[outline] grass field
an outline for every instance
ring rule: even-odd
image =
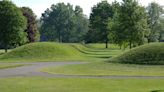
[[[0,64],[0,69],[13,68],[17,67],[24,66],[24,64]]]
[[[164,66],[162,65],[139,65],[123,64],[116,63],[99,62],[96,62],[92,63],[76,65],[72,65],[60,67],[53,67],[42,69],[41,71],[53,74],[60,74],[77,75],[88,75],[101,76],[110,75],[114,76],[112,75],[121,76],[164,76],[164,70],[163,72]]]
[[[158,79],[90,79],[72,78],[2,78],[4,79],[0,79],[0,88],[1,92],[163,92],[162,90],[164,90],[164,80]],[[157,90],[161,90],[161,91],[157,91]]]
[[[81,75],[98,76],[108,75],[123,76],[164,76],[164,70],[163,72],[164,66],[162,65],[141,65],[129,64],[111,63],[107,62],[111,57],[115,57],[120,54],[124,52],[124,50],[120,50],[118,46],[114,45],[107,49],[103,48],[106,46],[103,44],[89,44],[85,45],[79,44],[75,44],[71,43],[69,44],[51,43],[48,42],[44,43],[36,43],[23,46],[10,51],[9,53],[3,54],[0,57],[0,61],[15,62],[21,61],[25,62],[44,61],[86,61],[89,63],[77,65],[70,65],[59,67],[48,67],[44,69],[41,69],[41,71],[50,73],[55,74]],[[135,78],[131,79],[127,78],[114,79],[102,78],[103,79],[97,78],[49,78],[43,77],[45,78],[39,77],[21,77],[17,78],[0,78],[0,91],[3,92],[164,92],[164,79],[147,79],[141,78],[143,79]],[[0,68],[5,68],[14,67],[14,65],[6,64],[8,65],[0,65]]]

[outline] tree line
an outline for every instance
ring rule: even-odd
[[[115,43],[124,48],[128,47],[132,48],[145,43],[155,42],[164,40],[163,27],[164,27],[163,22],[164,19],[163,14],[164,14],[163,7],[158,4],[155,2],[150,3],[149,6],[145,7],[139,4],[137,0],[124,0],[120,3],[116,1],[115,1],[111,4],[110,5],[107,1],[103,1],[99,3],[92,8],[92,11],[90,17],[90,28],[87,34],[86,42],[102,42],[106,43],[106,49],[108,46],[108,42]]]
[[[132,48],[145,43],[155,42],[164,40],[164,29],[163,31],[164,23],[164,18],[163,13],[164,15],[163,7],[158,4],[159,3],[154,2],[150,3],[147,7],[142,6],[137,0],[124,0],[121,3],[116,1],[112,2],[112,4],[108,3],[107,0],[103,0],[92,7],[91,12],[89,19],[83,14],[82,9],[80,6],[75,6],[75,8],[70,4],[59,3],[55,5],[52,5],[50,9],[49,7],[42,15],[41,20],[41,39],[44,41],[48,41],[69,42],[74,42],[95,43],[106,43],[106,48],[108,48],[108,43],[113,43],[117,44],[121,47],[125,48],[128,47]]]
[[[150,3],[147,7],[142,6],[137,0],[123,0],[121,3],[116,1],[112,2],[111,4],[104,0],[98,3],[92,7],[91,12],[89,18],[83,13],[83,9],[79,6],[74,6],[69,3],[62,3],[52,4],[51,7],[46,9],[42,15],[40,19],[36,19],[36,16],[32,10],[28,7],[17,7],[13,2],[6,0],[2,0],[4,1],[0,1],[0,32],[1,30],[0,39],[0,48],[3,48],[7,51],[8,48],[12,48],[29,43],[39,41],[51,41],[71,43],[77,42],[90,43],[106,43],[106,49],[109,43],[113,43],[117,44],[122,48],[130,47],[131,48],[147,43],[160,41],[164,41],[164,14],[163,7],[158,4],[159,3],[154,2]]]

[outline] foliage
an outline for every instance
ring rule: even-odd
[[[26,20],[22,13],[20,9],[15,6],[17,5],[14,5],[11,1],[3,0],[4,1],[0,1],[0,33],[1,31],[0,38],[0,43],[5,49],[7,53],[7,49],[11,47],[12,46],[16,46],[24,44],[27,40],[26,37],[26,33],[24,31],[26,27]]]
[[[163,7],[158,4],[159,3],[153,2],[152,3],[151,2],[147,8],[148,16],[148,23],[151,30],[151,32],[149,36],[148,37],[148,41],[150,42],[154,42],[159,41],[160,37],[160,30],[161,32],[162,28],[160,28],[161,24],[160,21],[161,23],[160,18],[161,18],[163,13],[164,13]]]
[[[164,43],[152,43],[150,44],[149,44],[137,47],[122,54],[115,57],[110,60],[110,61],[123,63],[138,64],[153,64],[157,65],[164,64],[164,47],[163,49]]]
[[[28,35],[27,34],[28,42],[34,42],[39,41],[39,37],[38,36],[39,32],[37,28],[37,24],[36,17],[32,10],[33,9],[31,9],[28,7],[22,7],[21,9],[23,13],[24,17],[25,16],[27,20],[27,29],[25,31]]]
[[[88,33],[87,32],[86,41],[87,43],[94,42],[102,42],[106,43],[106,48],[108,48],[108,43],[109,39],[108,36],[109,32],[108,27],[108,23],[113,16],[113,13],[111,5],[105,0],[106,1],[103,1],[99,3],[93,7],[92,6],[92,11],[90,15],[90,27],[89,25],[90,29]]]
[[[136,0],[123,0],[123,2],[120,7],[120,12],[118,14],[119,18],[118,16],[118,22],[116,19],[116,23],[118,23],[114,25],[117,32],[115,32],[120,34],[117,35],[116,33],[117,37],[116,35],[117,40],[116,40],[118,44],[123,44],[128,42],[129,43],[129,47],[132,48],[134,46],[143,44],[143,41],[146,35],[148,35],[149,31],[148,27],[147,20],[146,12],[144,7],[140,6]],[[116,17],[117,19],[117,14]],[[118,27],[119,29],[116,28]]]
[[[83,40],[83,34],[84,36],[88,29],[88,21],[86,17],[83,13],[82,8],[80,6],[76,6],[74,10],[73,7],[71,4],[68,3],[66,6],[64,3],[59,3],[55,5],[50,6],[52,7],[51,8],[46,10],[45,13],[42,14],[41,21],[42,24],[41,29],[41,35],[43,40],[53,41],[66,42],[79,42]]]

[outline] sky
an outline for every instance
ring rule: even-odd
[[[92,6],[98,4],[96,3],[103,1],[101,0],[10,0],[12,1],[18,6],[20,7],[25,6],[30,7],[34,12],[37,16],[39,18],[44,11],[48,8],[50,8],[51,5],[54,4],[61,2],[68,3],[70,3],[75,6],[76,5],[78,5],[82,7],[84,12],[84,15],[85,13],[88,17],[91,11],[91,7],[94,7]],[[164,6],[164,0],[139,0],[139,3],[145,6],[149,5],[147,4],[149,3],[153,1],[154,1]],[[108,0],[109,4],[110,3],[115,0]],[[120,2],[123,0],[117,0],[116,1]]]

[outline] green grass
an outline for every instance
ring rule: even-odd
[[[106,44],[102,43],[91,43],[93,44],[88,44],[85,46],[93,49],[95,48],[96,49],[106,49]],[[114,49],[112,50],[116,49],[119,49],[120,47],[119,46],[115,44],[110,44],[109,42],[108,47],[107,49],[111,49],[109,50]]]
[[[88,59],[87,57],[78,51],[70,45],[68,44],[52,43],[48,42],[44,42],[42,43],[35,43],[29,44],[19,47],[15,49],[10,52],[7,53],[0,56],[0,61],[58,61],[58,60],[60,61],[65,60],[63,61],[80,60],[84,60]]]
[[[101,61],[111,57],[121,52],[119,50],[101,49],[92,49],[84,45],[80,44],[76,44],[60,43],[47,42],[43,42],[41,43],[34,43],[25,45],[17,48],[7,53],[0,55],[0,59],[1,63],[3,61],[7,62],[6,61],[14,62],[17,61],[32,61],[30,62],[39,61]]]
[[[24,66],[24,64],[0,64],[0,69],[12,68]]]
[[[141,46],[135,48],[119,55],[109,60],[111,62],[127,63],[132,64],[146,64],[159,65],[164,64],[164,43],[151,43],[149,44],[148,44]]]
[[[164,90],[164,80],[160,79],[89,79],[83,78],[85,79],[77,78],[3,78],[1,79],[0,80],[0,88],[1,92],[151,92],[156,90]],[[159,91],[161,92],[163,91]]]
[[[109,75],[116,76],[164,76],[164,70],[163,72],[164,66],[160,65],[139,65],[123,64],[115,63],[99,62],[93,62],[95,63],[91,63],[76,65],[69,65],[61,67],[51,67],[43,69],[41,71],[53,74],[59,74],[76,75],[80,75],[103,76]]]
[[[104,58],[110,58],[117,55],[121,53],[121,50],[117,49],[114,49],[117,47],[113,47],[116,45],[111,46],[111,47],[106,49],[94,48],[93,48],[88,45],[94,46],[94,44],[80,45],[82,44],[72,44],[72,46],[82,53],[86,55],[87,56],[97,58],[99,58],[104,59],[102,58],[106,59]],[[99,44],[101,46],[104,44]],[[95,46],[97,45],[96,43]]]

